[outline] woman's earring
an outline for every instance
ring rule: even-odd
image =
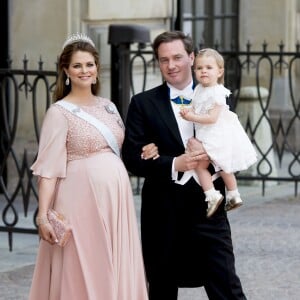
[[[65,85],[68,86],[69,86],[70,82],[69,76],[67,76],[67,79],[65,81]]]
[[[94,86],[97,82],[97,78],[94,78],[92,82],[93,85],[94,83]]]

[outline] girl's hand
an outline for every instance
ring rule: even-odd
[[[152,143],[145,145],[142,149],[142,151],[141,158],[147,160],[152,158],[154,160],[158,158],[159,158],[160,154],[159,156],[158,147],[153,143]]]
[[[184,117],[189,111],[189,109],[187,108],[182,107],[180,110],[180,112],[179,112],[182,117]]]
[[[190,108],[186,108],[182,107],[180,110],[180,112],[179,112],[181,117],[186,120],[189,121],[191,121],[191,119],[193,115],[194,114],[192,109]]]

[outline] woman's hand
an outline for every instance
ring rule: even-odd
[[[54,244],[58,242],[54,231],[48,220],[47,215],[48,208],[51,207],[52,200],[54,196],[57,182],[57,178],[53,178],[39,177],[38,183],[39,193],[39,209],[38,214],[36,220],[38,227],[40,237],[44,240],[51,244]]]
[[[141,158],[147,160],[152,158],[154,160],[158,158],[159,158],[160,154],[159,156],[158,147],[153,143],[152,143],[145,145],[142,149],[142,151]]]
[[[58,243],[58,241],[54,231],[51,225],[48,220],[47,216],[45,215],[41,216],[38,216],[37,219],[37,223],[38,227],[39,235],[42,239],[46,241],[52,245]]]

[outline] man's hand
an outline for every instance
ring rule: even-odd
[[[195,138],[190,138],[187,144],[186,153],[177,157],[176,156],[175,165],[175,170],[177,171],[184,172],[188,170],[195,169],[197,166],[199,161],[204,160],[209,160],[209,157],[205,151],[203,146],[201,142]]]
[[[207,158],[206,157],[207,161],[209,159],[201,142],[197,139],[193,137],[188,140],[188,141],[186,149],[186,153],[189,153],[195,151],[199,151],[203,154],[206,154]]]
[[[202,152],[203,151],[193,151],[186,153],[176,157],[174,166],[176,171],[183,172],[193,169],[195,169],[197,166],[199,161],[207,158],[207,154]]]

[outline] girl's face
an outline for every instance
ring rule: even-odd
[[[218,84],[218,79],[223,75],[224,69],[219,67],[217,63],[215,58],[212,56],[205,56],[205,55],[196,58],[195,63],[194,70],[197,81],[203,86],[206,87],[214,86],[214,85]]]
[[[80,51],[76,51],[72,56],[69,67],[65,69],[66,75],[69,76],[72,85],[72,89],[79,87],[83,88],[87,87],[91,87],[97,76],[97,66],[94,58],[92,54],[88,52]]]

